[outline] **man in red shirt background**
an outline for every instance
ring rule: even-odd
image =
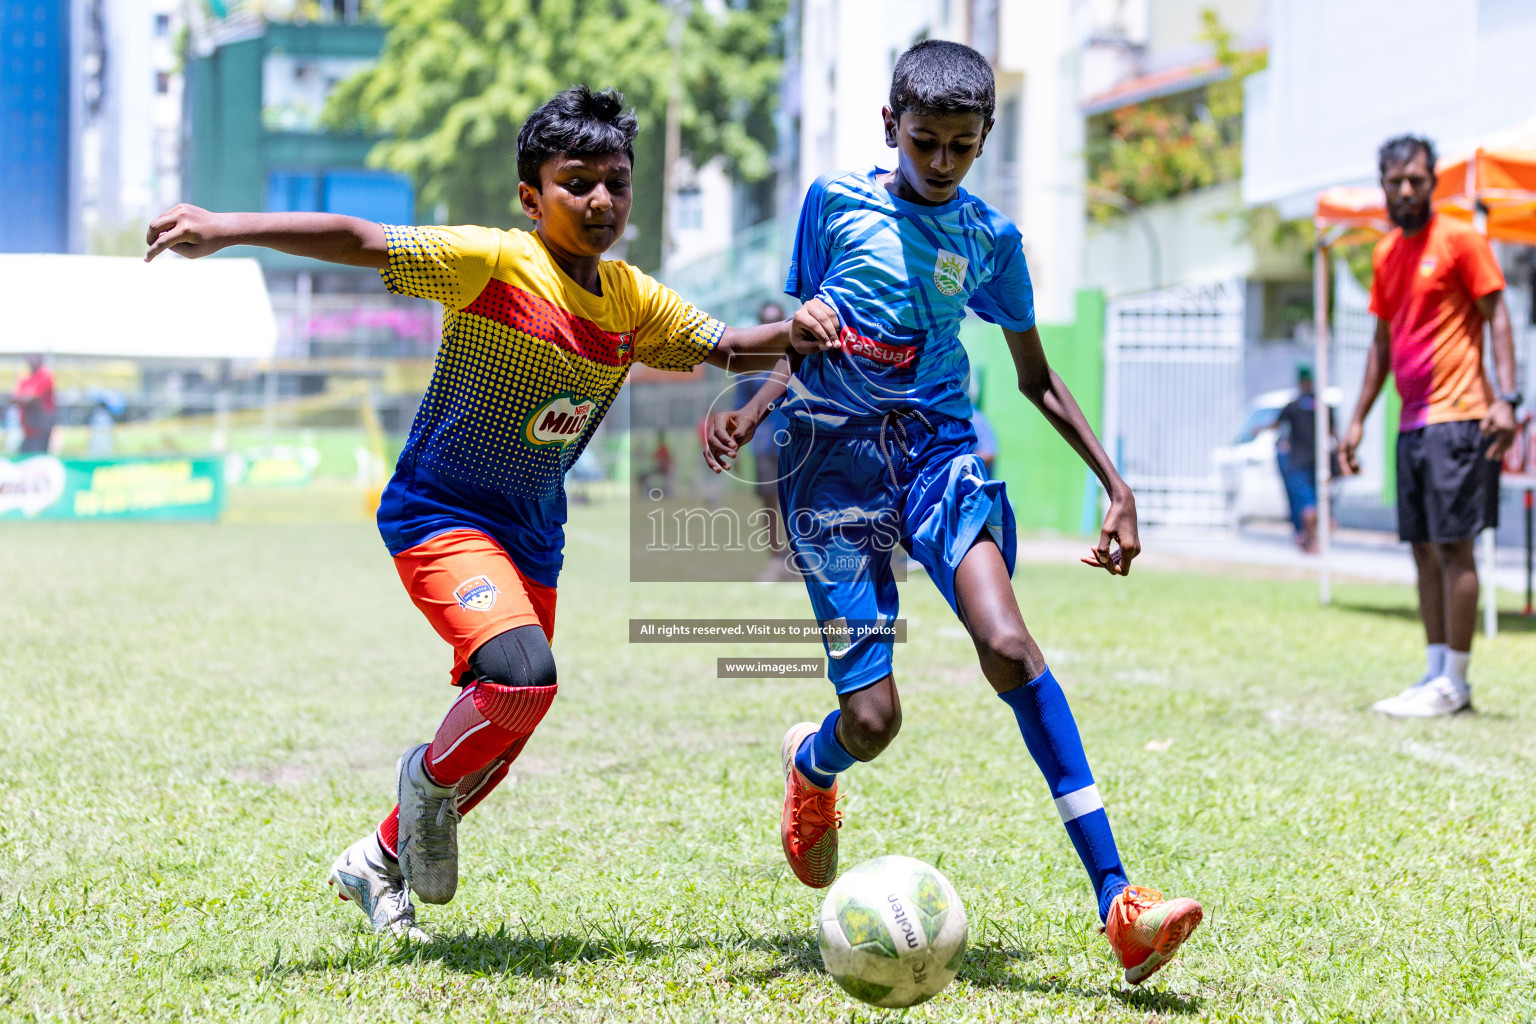
[[[1374,250],[1370,309],[1378,318],[1359,399],[1340,451],[1346,474],[1359,471],[1355,455],[1367,416],[1390,370],[1403,403],[1396,452],[1399,537],[1411,544],[1417,570],[1420,612],[1427,636],[1426,673],[1413,687],[1373,705],[1373,709],[1396,717],[1434,717],[1472,708],[1467,675],[1479,590],[1473,540],[1481,530],[1498,526],[1500,460],[1516,435],[1515,407],[1519,404],[1511,323],[1503,297],[1504,278],[1488,243],[1470,224],[1435,214],[1430,203],[1436,181],[1434,147],[1426,138],[1407,135],[1388,140],[1379,150],[1379,169],[1394,230],[1380,240]],[[1490,386],[1483,359],[1483,325],[1490,324],[1498,390]]]
[[[20,409],[23,438],[19,451],[24,454],[48,452],[57,413],[53,379],[40,354],[32,354],[27,357],[29,373],[19,381],[12,395],[12,400]]]

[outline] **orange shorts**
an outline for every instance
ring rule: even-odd
[[[482,644],[500,633],[525,625],[538,625],[552,641],[557,591],[526,578],[503,548],[485,534],[469,528],[442,533],[393,557],[396,568],[411,598],[439,635],[453,647],[455,656],[452,681],[457,686],[469,672],[469,658]]]

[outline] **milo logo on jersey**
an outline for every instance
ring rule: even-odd
[[[522,433],[524,441],[533,447],[563,446],[579,440],[596,412],[596,404],[594,400],[569,393],[563,393],[555,396],[534,410],[524,423]]]

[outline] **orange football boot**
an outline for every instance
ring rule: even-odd
[[[816,723],[804,722],[791,727],[784,739],[781,754],[785,780],[785,795],[781,817],[781,839],[787,861],[798,879],[812,888],[826,888],[836,877],[838,854],[838,830],[841,824],[841,813],[835,806],[838,796],[836,782],[828,791],[813,785],[795,766],[794,756],[803,742],[820,728]]]
[[[1126,888],[1113,900],[1103,930],[1124,967],[1125,982],[1138,984],[1156,972],[1170,960],[1180,946],[1194,931],[1203,920],[1203,910],[1198,902],[1190,898],[1164,899],[1159,891],[1133,885]]]

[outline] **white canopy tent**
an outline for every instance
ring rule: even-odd
[[[148,265],[138,258],[41,254],[0,254],[0,354],[42,353],[56,355],[127,358],[271,360],[276,347],[277,327],[259,264],[250,258],[189,260],[167,253]]]

